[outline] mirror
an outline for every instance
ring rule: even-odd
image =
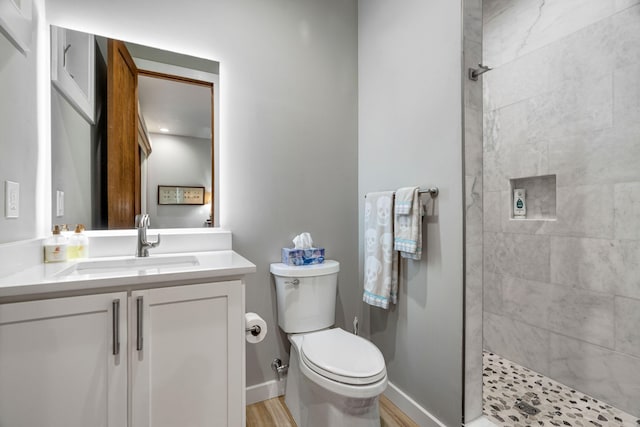
[[[83,224],[89,229],[111,229],[132,228],[135,214],[148,212],[153,228],[171,228],[212,226],[216,211],[215,172],[217,96],[219,66],[216,62],[53,26],[51,30],[52,53],[51,123],[52,165],[52,224]]]

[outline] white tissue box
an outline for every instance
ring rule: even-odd
[[[291,248],[282,248],[281,257],[282,263],[289,265],[297,265],[295,266],[304,265],[319,264],[324,262],[324,258],[325,248],[319,248],[299,249]]]

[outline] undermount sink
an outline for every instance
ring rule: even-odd
[[[133,273],[159,273],[167,271],[171,271],[198,266],[199,262],[197,257],[192,255],[178,255],[174,256],[136,257],[132,257],[113,259],[100,259],[80,261],[58,273],[57,276],[70,276],[100,274],[113,274],[130,272]]]

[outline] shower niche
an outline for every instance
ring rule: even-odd
[[[510,179],[510,220],[556,220],[556,175],[545,175],[543,176],[538,176]],[[525,190],[525,198],[526,214],[522,216],[514,214],[516,203],[514,193],[516,189],[521,189]]]

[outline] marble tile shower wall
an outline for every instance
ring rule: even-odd
[[[640,252],[640,0],[540,0],[532,2],[483,1],[484,62],[495,68],[484,76],[483,218],[484,240],[483,283],[484,347],[585,393],[598,397],[636,416],[640,416]],[[556,175],[556,221],[510,219],[510,178]]]

